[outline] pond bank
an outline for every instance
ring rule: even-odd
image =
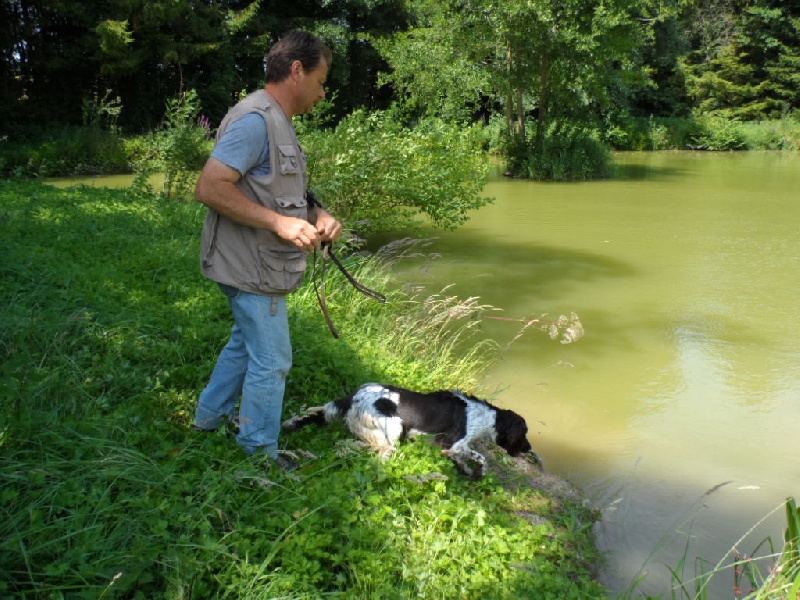
[[[256,460],[246,458],[226,435],[194,435],[190,430],[195,401],[231,328],[224,299],[199,273],[197,240],[204,213],[199,206],[114,190],[84,187],[61,190],[34,182],[1,181],[0,194],[5,235],[0,239],[3,314],[0,318],[2,401],[0,405],[0,483],[7,518],[0,521],[0,595],[63,594],[75,592],[120,597],[213,597],[227,593],[243,599],[277,595],[293,598],[535,597],[538,592],[561,598],[602,598],[605,592],[588,570],[594,542],[582,516],[586,508],[528,488],[506,489],[492,476],[477,482],[460,477],[439,450],[425,443],[407,443],[387,462],[351,445],[349,433],[336,428],[283,435],[282,445],[305,455],[299,474],[272,473]],[[415,388],[472,387],[480,364],[441,351],[449,343],[416,301],[398,289],[384,306],[362,299],[333,273],[328,282],[328,304],[343,339],[331,340],[310,284],[292,297],[295,362],[287,387],[286,413],[321,403],[369,380],[384,380]],[[359,280],[376,289],[389,290],[385,269],[366,263],[350,265]],[[408,478],[438,472],[448,479],[416,483]],[[52,539],[69,539],[69,544],[53,544]]]

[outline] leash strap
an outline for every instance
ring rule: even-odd
[[[347,270],[338,258],[333,252],[331,242],[325,242],[322,246],[322,261],[320,281],[319,287],[317,287],[315,279],[315,288],[320,306],[329,328],[333,336],[338,339],[340,336],[329,314],[326,298],[326,269],[328,257],[332,260],[337,267],[347,279],[358,291],[380,303],[385,303],[386,299],[386,295],[366,287],[356,280]]]

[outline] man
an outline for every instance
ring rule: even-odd
[[[238,441],[247,454],[264,453],[284,468],[292,468],[291,459],[277,453],[285,382],[293,358],[285,297],[301,284],[309,253],[319,248],[322,242],[337,240],[343,226],[319,205],[310,205],[306,198],[307,180],[305,156],[299,144],[291,121],[294,116],[310,111],[325,95],[324,88],[332,53],[317,37],[305,32],[291,32],[273,46],[267,58],[266,86],[235,105],[220,124],[214,151],[201,172],[194,195],[209,208],[202,235],[202,270],[227,295],[234,317],[232,333],[199,400],[194,423],[196,430],[215,431],[223,419],[233,419],[236,405],[241,394]]]

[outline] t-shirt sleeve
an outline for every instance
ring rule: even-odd
[[[258,113],[250,113],[234,121],[217,142],[211,155],[243,175],[251,171],[258,175],[267,176],[270,172],[269,149],[268,133],[265,121]]]

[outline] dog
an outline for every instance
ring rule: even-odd
[[[310,408],[305,414],[294,416],[283,423],[283,429],[293,430],[315,423],[321,425],[343,419],[351,432],[385,457],[392,453],[400,439],[420,434],[432,434],[434,442],[441,446],[443,453],[453,461],[460,473],[479,480],[485,476],[487,466],[486,457],[472,448],[470,444],[481,439],[490,439],[513,457],[523,454],[530,454],[533,462],[540,463],[527,438],[528,427],[523,417],[512,411],[495,407],[488,402],[455,390],[444,390],[422,393],[395,386],[376,383],[369,383],[362,386],[354,393],[321,406]]]

